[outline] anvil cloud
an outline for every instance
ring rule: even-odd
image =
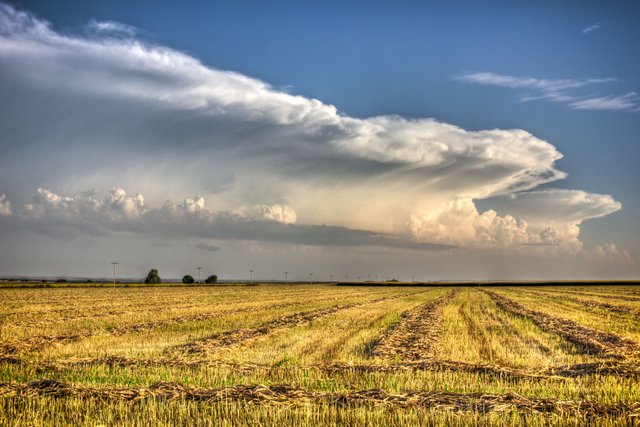
[[[63,237],[125,233],[156,236],[182,234],[210,240],[246,240],[327,246],[372,246],[424,250],[459,248],[481,250],[512,248],[522,251],[580,253],[579,226],[586,219],[605,216],[622,208],[611,196],[572,190],[533,190],[567,176],[555,164],[563,156],[553,145],[522,129],[497,129],[473,131],[429,118],[411,120],[396,116],[354,118],[321,101],[287,93],[248,76],[207,66],[193,56],[135,38],[137,33],[124,24],[91,22],[85,35],[59,34],[47,22],[6,5],[0,5],[0,179],[0,220],[3,226]],[[476,199],[499,199],[500,210],[477,211]]]

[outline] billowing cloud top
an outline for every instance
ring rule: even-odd
[[[621,208],[610,196],[567,190],[530,191],[536,187],[566,177],[554,164],[562,156],[554,146],[521,129],[471,131],[432,119],[408,120],[394,115],[359,119],[340,114],[333,105],[279,91],[261,81],[240,74],[208,67],[190,55],[135,39],[135,29],[115,22],[91,22],[92,35],[85,37],[59,34],[45,21],[0,4],[0,135],[2,191],[22,200],[22,209],[0,197],[0,213],[5,222],[50,234],[97,233],[182,233],[204,238],[262,240],[329,245],[377,245],[420,249],[457,246],[476,248],[549,247],[579,251],[578,226],[585,219],[607,215]],[[501,210],[479,213],[473,200],[501,196]],[[525,85],[566,87],[572,83],[529,81]],[[178,204],[164,201],[184,198],[184,194],[201,194]],[[42,187],[31,201],[24,197],[30,188]],[[87,190],[116,187],[104,196]],[[133,197],[117,185],[145,193]],[[501,84],[522,86],[523,82],[507,81]]]

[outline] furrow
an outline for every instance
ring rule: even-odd
[[[441,316],[443,308],[460,293],[459,287],[441,297],[408,311],[401,321],[383,335],[373,349],[372,354],[373,356],[391,359],[400,358],[406,361],[412,361],[433,358],[435,354],[435,348],[442,332],[441,327],[442,320]]]
[[[143,322],[126,325],[99,331],[101,333],[113,336],[119,336],[134,333],[149,331],[171,325],[185,323],[210,320],[221,317],[255,311],[275,309],[304,305],[307,302],[290,302],[257,307],[249,307],[237,309],[224,310],[216,312],[174,317],[155,321]],[[8,340],[0,343],[0,358],[5,357],[9,357],[22,352],[29,352],[40,351],[57,344],[64,344],[78,341],[88,338],[94,334],[90,332],[84,332],[82,333],[55,335],[44,335],[31,337],[23,339]]]
[[[581,325],[573,321],[544,313],[527,308],[518,302],[494,292],[482,290],[488,294],[501,309],[515,315],[528,318],[544,331],[557,334],[569,341],[581,347],[585,352],[612,358],[623,358],[629,355],[636,355],[640,353],[640,346],[636,343],[612,333],[605,332]]]
[[[547,378],[552,377],[575,378],[591,375],[607,375],[628,378],[640,378],[640,364],[629,362],[607,361],[584,363],[562,366],[526,369],[519,369],[493,364],[478,364],[448,360],[428,360],[388,364],[361,364],[341,363],[310,365],[281,365],[242,363],[226,360],[192,359],[169,357],[147,358],[131,358],[119,356],[109,356],[94,358],[74,358],[46,361],[37,361],[22,359],[17,356],[0,357],[0,363],[28,366],[41,373],[62,371],[79,368],[103,365],[113,367],[156,367],[186,369],[212,368],[217,369],[221,368],[244,372],[264,370],[265,371],[317,371],[331,374],[351,372],[372,373],[389,373],[407,371],[440,371],[461,372],[513,378]]]
[[[310,323],[315,320],[324,317],[352,308],[361,306],[404,297],[415,294],[416,292],[390,296],[362,302],[339,305],[318,309],[296,313],[266,322],[255,328],[244,328],[215,334],[208,337],[170,348],[166,351],[171,354],[198,354],[207,353],[215,349],[242,344],[259,337],[266,336],[278,330],[289,328]]]
[[[549,398],[529,398],[514,393],[498,394],[474,393],[459,393],[439,391],[423,391],[395,394],[379,389],[335,392],[317,391],[290,385],[265,386],[261,385],[239,385],[221,388],[198,388],[176,383],[161,382],[147,387],[134,387],[130,388],[112,387],[92,388],[46,379],[25,384],[9,383],[0,383],[0,396],[18,396],[27,398],[46,396],[58,398],[74,397],[84,399],[93,399],[135,401],[145,399],[180,400],[198,401],[211,403],[235,401],[263,405],[293,405],[326,404],[342,406],[376,406],[380,405],[399,408],[432,409],[461,412],[499,413],[515,411],[537,413],[550,413],[600,416],[607,415],[626,415],[630,417],[640,415],[640,402],[611,404],[586,401],[574,401]]]
[[[559,299],[563,301],[576,303],[586,307],[608,311],[614,313],[626,315],[640,315],[640,308],[636,308],[618,304],[614,304],[593,300],[573,297],[566,294],[552,294],[539,291],[533,291],[536,295],[540,295],[549,298]]]

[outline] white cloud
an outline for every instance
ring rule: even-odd
[[[446,204],[441,210],[421,216],[415,215],[410,218],[411,232],[417,239],[436,242],[458,246],[495,247],[512,246],[530,242],[530,237],[527,230],[527,223],[509,215],[502,217],[497,216],[496,212],[492,210],[480,214],[472,200],[461,198]]]
[[[614,78],[566,79],[542,79],[527,77],[520,77],[505,75],[489,72],[481,72],[477,73],[463,73],[454,79],[469,83],[496,86],[523,91],[530,90],[534,94],[528,93],[519,98],[524,102],[543,100],[565,104],[573,109],[582,110],[605,110],[632,111],[637,108],[637,94],[633,92],[617,96],[613,95],[588,98],[577,93],[579,89],[594,85],[599,85],[618,81]]]
[[[574,102],[570,104],[572,108],[580,110],[616,110],[627,111],[635,109],[637,106],[638,95],[634,92],[630,92],[624,95],[616,96],[600,97],[584,99]]]
[[[180,205],[167,201],[159,208],[145,207],[143,195],[130,196],[123,188],[115,188],[100,198],[95,191],[66,197],[44,189],[38,189],[38,195],[17,214],[20,224],[45,234],[73,236],[83,232],[97,234],[109,232],[135,234],[174,235],[235,240],[269,240],[311,245],[386,246],[413,249],[431,249],[453,247],[483,249],[509,249],[523,252],[576,254],[582,250],[579,226],[584,220],[605,216],[620,209],[621,205],[609,196],[571,190],[550,190],[525,192],[496,199],[496,204],[504,214],[500,215],[493,209],[480,213],[470,198],[459,198],[427,211],[414,211],[407,221],[407,234],[401,235],[338,227],[294,225],[296,218],[295,209],[285,202],[256,206],[243,212],[212,211],[206,208],[204,197],[187,198]]]
[[[527,223],[527,230],[532,237],[527,244],[551,244],[565,251],[576,253],[582,251],[582,244],[579,238],[581,224],[586,220],[603,217],[618,211],[622,208],[621,204],[608,195],[598,194],[575,190],[548,189],[550,190],[532,191],[524,192],[497,198],[491,200],[494,209],[504,215],[509,215],[519,218]]]
[[[91,20],[86,28],[90,32],[106,36],[120,36],[133,37],[138,33],[138,29],[132,26],[124,24],[119,22],[113,21],[99,21]]]
[[[582,33],[584,34],[588,34],[601,29],[605,26],[605,24],[598,22],[597,22],[593,24],[584,28],[583,27]]]
[[[491,72],[480,72],[476,73],[463,73],[455,78],[465,82],[480,84],[500,86],[510,88],[525,88],[538,89],[545,92],[555,92],[570,89],[578,88],[590,85],[611,82],[617,80],[613,78],[570,79],[572,78],[562,79],[541,79],[529,77],[522,77],[503,75]]]
[[[205,208],[205,200],[204,196],[196,196],[193,198],[186,198],[182,204],[177,206],[187,212],[197,212]]]
[[[8,216],[12,215],[12,212],[11,205],[10,201],[6,199],[6,195],[4,194],[0,194],[0,215]]]
[[[609,196],[574,190],[545,190],[524,192],[495,199],[496,210],[491,209],[480,214],[472,200],[462,198],[445,204],[439,211],[420,216],[415,214],[410,220],[411,233],[418,239],[445,244],[468,247],[499,248],[513,248],[521,250],[552,253],[578,253],[583,249],[579,237],[580,231],[579,227],[583,221],[608,215],[620,209],[622,205]],[[500,216],[495,210],[502,212]]]
[[[621,209],[622,205],[609,195],[592,193],[576,190],[549,189],[545,190],[523,192],[492,200],[497,209],[525,219],[531,223],[543,224],[572,223],[579,223],[584,220],[598,218],[608,215]]]
[[[37,193],[32,202],[24,206],[23,216],[32,219],[55,219],[70,222],[79,221],[85,224],[100,226],[104,223],[131,220],[138,220],[146,211],[144,204],[144,197],[139,194],[134,196],[128,195],[124,189],[117,187],[106,193],[102,199],[96,198],[94,193],[88,193],[71,196],[62,196],[42,188],[38,188]]]
[[[278,203],[266,204],[256,206],[254,210],[257,214],[257,217],[286,224],[294,224],[297,220],[297,215],[295,210],[286,202],[276,202]]]
[[[624,250],[619,250],[615,244],[611,243],[606,243],[601,245],[597,245],[590,250],[585,252],[584,254],[586,258],[601,262],[604,261],[620,263],[625,263],[627,264],[633,262],[633,258],[629,252]]]
[[[160,208],[144,207],[142,195],[129,196],[121,187],[108,192],[101,198],[94,192],[87,192],[71,196],[63,196],[44,189],[38,189],[38,195],[8,222],[12,226],[30,229],[39,233],[55,237],[72,238],[80,234],[102,235],[110,233],[143,236],[176,236],[231,240],[278,242],[316,246],[373,246],[406,249],[437,250],[448,249],[448,246],[426,242],[405,241],[396,236],[371,231],[324,225],[297,225],[292,223],[293,208],[281,204],[268,206],[271,210],[263,210],[260,219],[234,212],[209,210],[204,208],[204,197],[187,198],[181,205],[167,200]]]

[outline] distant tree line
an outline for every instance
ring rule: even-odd
[[[148,274],[144,281],[145,284],[158,284],[162,283],[159,273],[157,269],[151,269]],[[185,275],[182,279],[182,284],[195,284],[195,279],[190,275]],[[218,279],[217,275],[211,275],[205,279],[205,283],[209,284],[213,284],[217,283]]]

